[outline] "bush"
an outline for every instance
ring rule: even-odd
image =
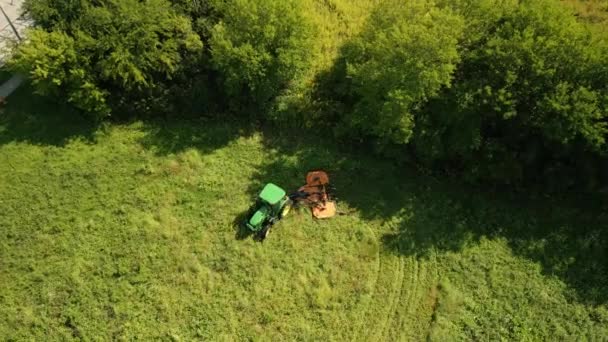
[[[31,19],[35,20],[35,24],[39,27],[45,30],[70,30],[79,17],[84,14],[86,10],[90,5],[90,1],[86,0],[25,0],[23,4],[23,10]]]
[[[210,44],[213,65],[219,74],[225,90],[233,105],[253,104],[259,107],[265,107],[281,90],[285,89],[291,80],[307,66],[309,62],[313,31],[311,26],[302,14],[301,2],[297,0],[236,0],[234,1],[218,3],[216,9],[222,19],[212,29]]]
[[[133,0],[109,0],[98,6],[81,1],[79,17],[56,17],[53,11],[45,12],[43,3],[56,10],[61,8],[58,3],[73,3],[53,0],[37,1],[30,0],[26,5],[36,23],[47,30],[37,29],[32,32],[28,41],[22,45],[12,63],[13,69],[28,74],[37,90],[42,93],[51,93],[56,96],[63,96],[77,107],[99,118],[109,115],[112,110],[127,110],[136,108],[149,110],[152,103],[157,107],[165,105],[166,99],[159,101],[169,80],[181,70],[185,55],[199,52],[202,47],[199,37],[193,32],[188,18],[178,15],[166,0],[151,0],[144,2]]]
[[[462,61],[455,75],[452,88],[445,91],[424,109],[433,115],[418,117],[415,144],[419,156],[429,161],[441,161],[459,165],[474,178],[510,182],[543,176],[543,170],[549,170],[557,164],[568,164],[574,162],[574,157],[587,153],[599,155],[606,151],[606,61],[599,58],[602,54],[588,29],[577,21],[560,4],[549,1],[525,1],[520,6],[502,8],[503,13],[484,25],[484,34],[474,34],[479,18],[465,18],[470,24],[468,30],[475,39],[462,42]],[[483,16],[485,12],[465,11],[463,15]],[[569,173],[568,178],[577,174]]]
[[[89,113],[93,113],[99,117],[110,115],[110,109],[107,102],[110,91],[100,89],[97,85],[87,63],[86,56],[79,53],[73,38],[61,31],[48,32],[38,29],[29,31],[27,42],[21,46],[18,52],[10,62],[10,67],[15,71],[29,75],[35,90],[40,94],[59,98],[64,97],[66,101],[72,103],[76,107]]]
[[[364,25],[362,14],[356,20],[348,16],[350,1],[282,0],[26,0],[25,9],[37,24],[10,64],[14,70],[28,74],[38,92],[62,98],[96,117],[174,112],[174,105],[189,114],[200,115],[200,108],[223,113],[222,108],[261,110],[277,123],[286,124],[296,121],[307,127],[333,128],[338,138],[369,142],[384,154],[403,162],[413,156],[431,169],[452,171],[474,180],[509,183],[550,181],[561,187],[583,183],[590,188],[608,180],[608,40],[573,17],[567,8],[552,0],[493,0],[379,1]],[[335,30],[322,27],[318,33],[313,24],[336,18]],[[332,52],[340,47],[341,54],[334,64]],[[354,12],[372,7],[371,2]],[[204,51],[201,39],[209,43]]]
[[[442,88],[450,85],[451,77],[459,58],[457,50],[457,44],[463,29],[462,19],[447,10],[438,8],[427,2],[418,2],[386,1],[372,15],[365,30],[344,48],[343,61],[345,65],[346,99],[347,105],[352,106],[342,113],[341,126],[347,135],[360,137],[373,136],[384,142],[402,144],[408,143],[413,134],[416,110],[431,98],[437,95]]]

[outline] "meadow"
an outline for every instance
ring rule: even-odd
[[[222,122],[201,120],[177,122],[153,121],[92,125],[67,108],[33,94],[24,87],[0,111],[0,334],[3,340],[269,340],[601,340],[608,337],[608,217],[605,198],[572,194],[559,197],[460,185],[458,179],[443,179],[373,156],[363,148],[345,146],[317,132],[294,131],[258,127],[227,118]],[[322,168],[329,171],[338,192],[340,216],[324,221],[314,221],[307,210],[296,211],[280,222],[262,244],[239,227],[239,221],[265,182],[273,182],[291,191],[301,185],[307,169]]]

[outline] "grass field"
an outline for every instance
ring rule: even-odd
[[[339,148],[338,143],[303,132],[260,130],[228,120],[223,124],[196,121],[171,124],[152,122],[93,127],[71,115],[70,111],[21,89],[0,112],[0,336],[2,340],[138,339],[191,340],[352,340],[363,341],[398,340],[604,340],[608,338],[608,216],[605,199],[578,196],[564,199],[474,189],[418,173],[369,156],[366,152]],[[342,215],[326,221],[314,221],[306,211],[295,212],[277,225],[265,243],[257,242],[236,224],[264,183],[272,181],[290,190],[301,184],[307,169],[321,167],[330,171],[338,191]]]

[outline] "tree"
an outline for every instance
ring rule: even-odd
[[[107,101],[109,92],[98,87],[95,83],[95,77],[87,64],[87,57],[79,53],[73,38],[61,31],[46,32],[40,29],[34,29],[29,32],[27,42],[21,45],[17,54],[9,61],[12,69],[20,73],[26,74],[30,77],[33,87],[39,94],[57,97],[65,97],[66,101],[87,112],[101,117],[109,115],[110,111]]]
[[[23,10],[25,14],[32,18],[37,26],[46,30],[58,29],[59,30],[69,30],[73,24],[86,10],[90,5],[90,1],[86,0],[25,0],[23,4]]]
[[[540,177],[543,169],[552,168],[551,164],[567,164],[573,162],[572,156],[580,156],[586,153],[599,153],[606,148],[607,123],[605,58],[600,58],[601,53],[590,31],[557,2],[535,0],[522,2],[519,6],[493,7],[502,9],[496,15],[484,17],[488,11],[461,11],[468,23],[474,23],[467,29],[476,39],[462,41],[462,60],[455,75],[452,88],[447,89],[424,109],[433,115],[418,117],[415,144],[419,155],[431,161],[436,160],[455,162],[473,173],[474,178],[486,178],[508,182],[520,180],[529,176]],[[463,0],[452,3],[456,6],[475,1]],[[485,34],[475,34],[478,27],[484,30]],[[481,16],[486,18],[481,19],[469,16]]]
[[[31,14],[37,24],[40,18],[47,30],[35,30],[28,41],[20,48],[12,64],[13,68],[30,75],[37,90],[44,93],[52,92],[63,96],[77,107],[98,117],[109,115],[110,109],[125,108],[147,98],[154,98],[165,82],[179,72],[186,55],[200,51],[203,44],[193,31],[189,19],[176,13],[166,0],[107,0],[96,6],[90,3],[81,6],[82,11],[78,17],[66,17],[57,19],[51,24],[44,12],[35,0],[29,0],[29,9],[36,8]],[[59,4],[72,3],[71,1],[45,0],[41,2],[51,7]],[[53,9],[60,10],[62,6]]]
[[[301,2],[297,0],[236,0],[228,2],[219,2],[216,7],[222,19],[213,27],[210,42],[211,54],[214,67],[220,75],[225,91],[234,103],[249,101],[258,106],[264,106],[283,89],[287,86],[289,82],[307,66],[309,62],[313,31],[311,26],[302,14]],[[238,101],[242,97],[247,101]]]
[[[415,1],[407,2],[392,0],[383,2],[371,16],[368,25],[363,32],[345,47],[343,60],[345,64],[348,100],[352,105],[352,110],[346,110],[343,114],[342,123],[350,135],[367,136],[371,135],[387,143],[403,144],[408,143],[413,134],[416,111],[428,100],[437,95],[442,87],[448,87],[459,59],[457,45],[463,29],[463,20],[448,10],[435,7],[432,3]]]

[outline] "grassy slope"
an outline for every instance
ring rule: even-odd
[[[0,336],[4,339],[117,338],[215,339],[392,340],[500,339],[608,338],[608,289],[606,257],[608,218],[596,201],[577,206],[570,203],[480,192],[393,167],[364,153],[338,150],[332,142],[272,132],[265,133],[236,125],[198,122],[171,125],[138,123],[94,129],[62,113],[66,110],[31,96],[23,88],[0,114]],[[273,181],[291,190],[301,183],[306,169],[317,167],[329,168],[340,192],[342,216],[315,223],[304,210],[282,220],[265,243],[258,243],[234,225],[264,182]]]

